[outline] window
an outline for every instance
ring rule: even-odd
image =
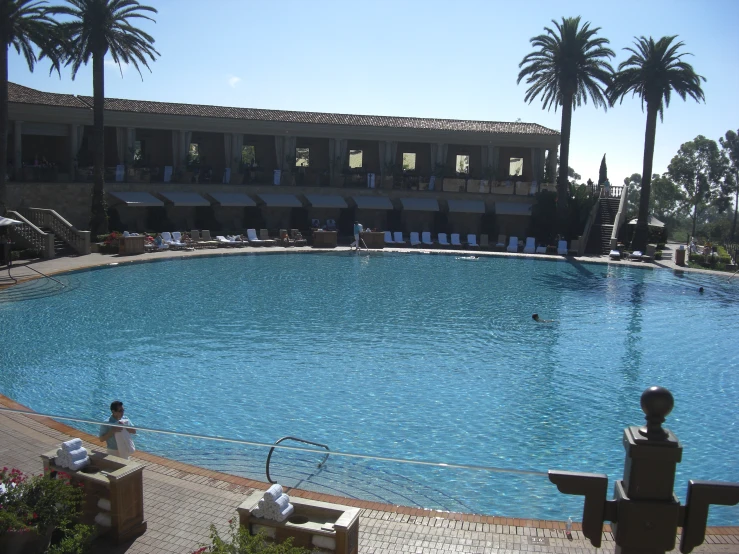
[[[309,148],[296,148],[296,161],[295,163],[296,167],[309,167]]]
[[[246,167],[254,167],[256,164],[255,151],[255,147],[252,145],[243,145],[242,148],[241,159],[241,163]]]
[[[134,164],[140,164],[143,160],[143,146],[142,141],[134,141],[133,156],[133,160],[132,160]]]
[[[403,167],[403,171],[414,171],[416,168],[416,153],[403,153],[403,159],[402,157]]]
[[[509,163],[509,176],[521,176],[523,168],[523,158],[510,158]]]
[[[469,174],[469,155],[456,155],[456,172],[458,173]]]
[[[363,162],[363,150],[350,150],[349,155],[349,168],[351,169],[358,168],[362,168]]]

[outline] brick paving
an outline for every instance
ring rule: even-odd
[[[595,550],[582,535],[576,522],[571,540],[564,535],[564,522],[533,520],[444,512],[355,500],[291,489],[290,495],[361,507],[359,551],[363,554],[398,553],[416,553],[431,554],[446,552],[501,554],[532,552],[574,554],[616,551],[609,526],[604,527],[603,548]],[[144,503],[148,530],[129,544],[115,545],[100,537],[94,545],[94,554],[119,554],[190,553],[208,540],[208,532],[211,522],[224,532],[239,503],[254,489],[266,489],[268,484],[184,464],[139,451],[134,459],[144,465]],[[88,449],[102,450],[100,442],[95,438],[50,419],[24,416],[0,411],[0,465],[18,468],[26,472],[38,473],[43,469],[39,455],[73,436],[82,437]],[[129,257],[96,254],[16,264],[10,272],[13,277],[22,281],[39,276],[24,265],[29,265],[48,275],[109,264],[208,255],[234,255],[251,253],[318,252],[307,248],[248,248],[239,249],[198,250],[193,252],[160,252]],[[708,529],[705,543],[693,552],[739,554],[739,527],[718,527]],[[694,271],[667,261],[654,264],[620,262],[616,264]],[[453,251],[443,251],[449,254],[467,254],[507,256],[523,256],[519,254]],[[19,409],[26,408],[0,395],[0,406]],[[567,260],[608,263],[607,257],[584,257]],[[0,277],[0,288],[14,285],[4,269]],[[555,261],[559,256],[532,256]],[[346,251],[345,246],[332,251]],[[390,251],[403,251],[408,249],[386,249]]]
[[[364,554],[399,553],[434,554],[448,552],[499,554],[530,552],[580,554],[596,552],[611,553],[616,550],[608,525],[603,535],[603,548],[595,550],[582,535],[576,522],[572,539],[565,537],[564,522],[519,519],[445,512],[387,505],[297,490],[288,490],[290,495],[360,507],[359,552]],[[253,489],[267,489],[268,484],[184,464],[139,451],[133,459],[144,465],[144,506],[148,529],[144,534],[131,542],[115,545],[101,537],[94,544],[93,554],[119,554],[190,553],[208,540],[209,525],[213,522],[222,532],[227,529],[229,519],[236,516],[235,509]],[[101,443],[94,437],[47,418],[32,417],[0,411],[0,465],[18,468],[28,473],[41,473],[42,467],[39,455],[73,436],[80,436],[88,449],[103,451]],[[694,551],[700,553],[739,553],[739,527],[718,527],[708,529],[705,544]],[[28,409],[0,395],[0,406],[24,410]],[[543,539],[545,545],[535,544]]]

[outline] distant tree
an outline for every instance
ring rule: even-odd
[[[92,58],[93,70],[93,92],[94,170],[90,226],[93,236],[106,233],[108,228],[104,187],[104,165],[105,159],[104,136],[104,58],[109,52],[115,64],[131,64],[141,75],[140,64],[149,69],[147,57],[153,62],[159,54],[153,47],[154,38],[133,25],[131,20],[140,19],[155,20],[142,12],[157,13],[155,8],[141,4],[136,0],[66,0],[68,6],[51,7],[48,12],[64,16],[65,20],[60,26],[65,40],[63,47],[67,65],[71,65],[73,80],[82,65],[87,65]]]
[[[699,213],[707,206],[712,204],[721,212],[725,210],[726,204],[720,199],[724,195],[721,186],[727,167],[725,158],[719,150],[716,142],[700,135],[693,140],[682,144],[677,154],[671,161],[668,167],[668,174],[683,191],[686,209],[692,208],[692,234],[695,235],[696,223]]]
[[[662,120],[664,108],[669,106],[672,90],[684,100],[689,96],[697,101],[704,100],[704,94],[700,83],[706,79],[695,73],[692,66],[681,60],[687,53],[677,53],[683,45],[682,41],[673,44],[675,36],[664,37],[655,43],[653,38],[642,37],[635,40],[635,48],[625,48],[633,54],[625,61],[620,64],[607,93],[611,106],[622,100],[630,92],[641,97],[643,107],[646,102],[647,112],[640,200],[637,226],[633,240],[634,248],[644,250],[647,244],[649,203],[657,120],[657,114]]]
[[[29,71],[33,71],[37,61],[46,57],[50,59],[53,69],[59,70],[59,62],[54,45],[57,27],[55,22],[49,15],[45,0],[0,0],[0,215],[5,215],[7,196],[6,181],[9,121],[8,110],[8,52],[11,46],[25,58]]]
[[[544,110],[562,106],[560,155],[561,159],[557,185],[558,193],[558,225],[562,234],[566,226],[569,182],[567,172],[568,168],[572,115],[573,110],[590,99],[596,107],[607,108],[606,87],[610,84],[613,70],[608,60],[616,55],[606,45],[610,44],[606,38],[596,37],[600,28],[590,28],[590,22],[580,25],[580,17],[563,18],[560,23],[552,19],[555,29],[544,27],[546,33],[529,39],[535,50],[524,57],[519,66],[518,84],[525,79],[528,87],[524,100],[529,103],[541,95]]]
[[[577,184],[580,180],[581,179],[581,175],[576,172],[573,168],[569,167],[568,168],[568,178],[573,179],[573,184]]]
[[[602,186],[604,182],[608,179],[607,174],[606,158],[606,154],[604,154],[601,163],[599,170],[598,186]]]
[[[652,193],[650,197],[649,213],[666,223],[671,222],[675,225],[685,214],[685,203],[684,196],[679,186],[667,174],[661,175],[653,174],[651,179],[652,185]],[[624,179],[624,184],[627,188],[627,219],[631,220],[638,216],[640,193],[641,175],[636,173]]]
[[[730,241],[734,242],[736,234],[737,218],[737,214],[739,211],[739,135],[732,130],[726,132],[725,137],[719,138],[719,141],[729,161],[729,167],[726,176],[731,178],[729,184],[732,185],[735,200],[734,213],[730,236]]]
[[[641,174],[635,173],[628,177],[624,178],[624,185],[627,189],[627,195],[626,199],[627,203],[627,219],[630,220],[637,216],[638,214],[639,199],[641,186]]]

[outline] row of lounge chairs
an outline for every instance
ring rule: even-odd
[[[487,235],[483,234],[478,245],[476,234],[468,234],[466,242],[461,242],[459,233],[451,233],[448,238],[447,233],[438,233],[436,242],[432,238],[430,232],[423,232],[419,238],[419,232],[411,232],[409,241],[405,240],[402,232],[385,231],[385,244],[395,246],[399,245],[422,246],[455,247],[480,248],[490,248],[505,249],[509,252],[519,252],[519,241],[517,236],[510,236],[506,245],[506,235],[499,235],[496,245],[491,245]],[[535,237],[527,237],[526,242],[523,248],[523,253],[547,253],[547,247],[543,245],[536,246]],[[567,255],[569,251],[567,245],[567,241],[562,240],[558,242],[557,251],[558,255]]]
[[[289,235],[286,230],[280,230],[280,239],[270,239],[267,229],[261,229],[258,237],[255,229],[247,229],[247,236],[237,235],[228,236],[218,235],[213,239],[209,230],[192,230],[189,237],[185,237],[179,232],[164,232],[160,234],[161,242],[157,241],[149,245],[149,250],[209,248],[255,246],[273,246],[277,245],[288,246],[305,246],[307,242],[297,229],[292,229]],[[124,233],[124,236],[136,236],[136,234]]]

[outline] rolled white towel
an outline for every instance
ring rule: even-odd
[[[286,508],[289,504],[289,500],[290,500],[289,496],[285,494],[281,494],[274,502],[274,503],[278,509],[279,513],[280,512]]]
[[[272,501],[276,500],[279,496],[283,494],[283,488],[278,484],[274,484],[264,493],[263,498],[267,500]]]
[[[62,448],[67,451],[75,450],[82,447],[82,442],[80,438],[76,438],[62,443]]]
[[[69,466],[66,466],[71,470],[77,471],[88,465],[90,462],[89,457],[86,457],[85,459],[73,461]]]
[[[276,519],[278,522],[282,522],[286,520],[294,511],[294,506],[290,504],[288,504],[288,506],[280,512]]]
[[[81,448],[71,451],[67,452],[66,455],[71,461],[75,461],[83,459],[88,457],[89,453],[85,448],[81,447]]]
[[[111,511],[111,503],[109,499],[102,498],[98,501],[97,505],[98,507],[99,508],[106,511]]]
[[[251,514],[256,517],[263,518],[264,516],[262,509],[257,506],[251,510]]]
[[[56,451],[57,457],[62,456],[64,455],[65,451],[64,449],[60,448]]]
[[[110,514],[99,513],[95,516],[94,521],[99,525],[105,527],[111,527],[112,523]]]

